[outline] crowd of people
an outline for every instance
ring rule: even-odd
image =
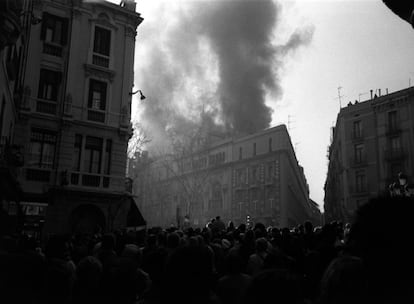
[[[411,290],[414,282],[414,251],[410,243],[413,232],[412,217],[414,209],[414,201],[408,197],[375,198],[357,210],[353,223],[330,222],[321,227],[314,227],[309,221],[292,229],[287,228],[267,227],[258,222],[250,227],[242,224],[236,227],[232,224],[225,225],[219,218],[204,228],[168,229],[154,228],[139,232],[119,232],[91,235],[83,234],[50,236],[44,245],[26,236],[2,236],[0,244],[0,303],[118,303],[122,304],[203,303],[290,303],[294,304],[363,303],[410,303],[414,297]]]

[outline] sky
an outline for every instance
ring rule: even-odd
[[[330,129],[335,123],[340,107],[338,96],[338,86],[343,107],[350,101],[369,99],[369,90],[382,89],[383,95],[387,89],[391,92],[407,88],[414,80],[414,28],[394,14],[379,0],[323,0],[319,1],[305,0],[288,1],[258,0],[202,0],[186,1],[138,0],[136,9],[144,19],[137,31],[134,70],[134,90],[141,89],[147,98],[142,101],[135,94],[132,109],[132,119],[141,123],[153,139],[152,143],[162,142],[167,129],[188,130],[203,118],[214,127],[248,132],[285,123],[288,127],[299,163],[303,167],[310,189],[310,196],[323,210],[324,186],[328,167],[327,151],[330,141]]]

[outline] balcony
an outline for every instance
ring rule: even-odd
[[[395,148],[393,149],[385,149],[384,152],[384,156],[385,160],[400,160],[405,158],[406,157],[406,153],[405,149],[401,148]]]
[[[24,162],[23,159],[23,154],[21,153],[22,147],[17,145],[14,145],[10,144],[8,138],[4,136],[3,135],[0,139],[0,166],[5,167],[18,167],[22,166]]]
[[[20,111],[28,113],[40,113],[54,116],[57,114],[57,110],[58,106],[57,101],[48,100],[37,98],[35,98],[25,95],[20,106]]]
[[[355,157],[350,158],[350,166],[353,167],[360,167],[367,166],[367,159],[366,155],[361,155],[363,156],[357,157],[353,156]]]
[[[50,182],[51,172],[51,170],[49,169],[33,168],[26,168],[26,174],[25,176],[26,180],[31,181],[46,182]]]
[[[95,65],[106,68],[109,68],[109,57],[107,57],[100,55],[94,54],[92,58],[92,62],[94,66]]]
[[[69,185],[74,186],[78,186],[94,188],[107,189],[114,186],[115,182],[117,184],[119,183],[123,190],[125,187],[125,177],[120,177],[108,175],[96,174],[90,173],[74,172],[70,172],[69,181]]]
[[[52,115],[56,115],[57,109],[57,105],[56,101],[45,100],[41,99],[37,99],[36,103],[36,107],[35,112],[47,114]]]
[[[58,57],[62,57],[62,46],[58,44],[56,44],[49,42],[44,42],[43,45],[43,53],[53,56]]]
[[[402,130],[401,129],[399,126],[400,125],[392,125],[388,124],[386,130],[386,136],[391,136],[400,134]]]
[[[91,121],[103,123],[105,123],[105,111],[89,110],[88,109],[87,119]]]
[[[362,141],[364,139],[364,135],[362,131],[353,131],[352,134],[352,140],[355,141]]]

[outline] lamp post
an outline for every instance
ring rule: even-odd
[[[138,93],[140,93],[140,100],[144,100],[146,98],[143,94],[141,90],[138,90],[134,92],[129,92],[130,97],[131,96],[134,95]]]

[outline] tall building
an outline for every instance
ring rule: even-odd
[[[0,231],[7,232],[13,232],[17,224],[16,217],[12,218],[8,216],[9,205],[15,206],[21,193],[21,188],[17,180],[18,168],[23,165],[22,146],[13,144],[14,132],[14,127],[18,118],[18,113],[17,109],[18,103],[18,89],[21,85],[20,68],[22,64],[27,43],[27,27],[30,22],[36,23],[27,13],[31,2],[22,0],[18,1],[5,0],[0,2]]]
[[[361,102],[349,103],[347,107],[342,108],[338,115],[336,125],[332,130],[332,138],[328,153],[329,163],[328,172],[325,187],[325,194],[324,205],[326,221],[337,220],[350,221],[354,211],[371,197],[386,193],[390,184],[396,180],[399,172],[405,172],[412,182],[414,174],[414,89],[413,87],[381,96],[381,89],[374,97],[371,89],[371,99]]]
[[[137,196],[138,204],[150,226],[158,226],[181,225],[186,218],[194,226],[204,226],[210,219],[219,215],[226,221],[232,220],[236,224],[249,222],[253,223],[260,222],[266,225],[285,227],[299,224],[312,217],[312,203],[309,197],[309,192],[303,169],[298,163],[286,127],[282,125],[247,136],[225,139],[184,154],[176,153],[162,157],[152,158],[146,153],[136,157],[132,163],[131,174],[134,181],[134,191]]]
[[[31,18],[40,21],[27,24],[27,38],[26,53],[22,61],[20,72],[21,85],[14,94],[19,97],[16,109],[18,116],[14,128],[13,144],[21,147],[25,165],[19,169],[17,178],[23,190],[18,203],[28,218],[43,218],[35,224],[44,223],[44,232],[92,231],[98,229],[108,230],[125,226],[128,214],[133,208],[132,196],[126,191],[125,178],[127,144],[132,132],[130,117],[133,80],[133,69],[136,29],[143,20],[135,10],[137,6],[133,0],[121,1],[120,5],[103,1],[91,2],[76,0],[51,0],[47,1],[31,1],[25,13]]]

